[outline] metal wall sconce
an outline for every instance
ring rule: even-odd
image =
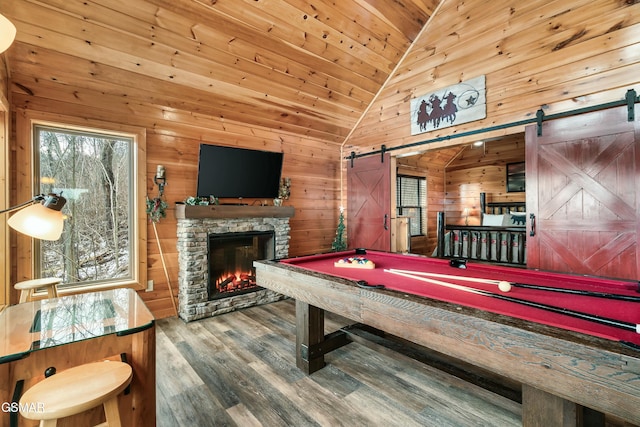
[[[159,165],[158,164],[156,173],[154,177],[154,182],[159,188],[159,196],[163,195],[165,185],[167,185],[166,180],[166,170],[164,166],[163,165]]]

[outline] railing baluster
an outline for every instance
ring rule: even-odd
[[[458,257],[468,259],[474,259],[503,264],[526,265],[526,228],[521,229],[510,227],[468,226],[447,225],[442,228],[444,235],[438,235],[438,243],[444,246],[436,251],[437,255],[443,257]],[[449,254],[445,251],[448,242]]]

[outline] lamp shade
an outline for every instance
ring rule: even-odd
[[[42,202],[31,205],[15,213],[7,222],[9,226],[19,232],[38,239],[45,240],[58,240],[61,236],[64,223],[64,217],[61,211],[66,202],[63,197],[53,194],[46,196],[37,196],[34,200]]]
[[[16,28],[13,23],[4,16],[0,14],[0,54],[6,50],[10,47],[14,40],[16,35]]]
[[[64,221],[62,212],[47,208],[41,204],[34,204],[14,214],[8,221],[8,225],[19,232],[42,240],[58,240],[62,233]]]

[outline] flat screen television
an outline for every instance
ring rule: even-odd
[[[283,153],[201,144],[200,146],[197,191],[198,197],[205,197],[214,196],[220,198],[276,198],[278,194],[283,160]]]

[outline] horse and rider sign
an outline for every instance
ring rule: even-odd
[[[411,134],[414,135],[486,118],[486,100],[485,75],[473,79],[429,93],[411,100]]]

